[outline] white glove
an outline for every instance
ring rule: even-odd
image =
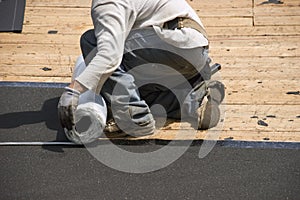
[[[74,89],[67,87],[65,87],[65,90],[60,98],[58,105],[58,113],[60,122],[63,128],[67,128],[68,130],[72,130],[72,126],[75,125],[74,119],[74,115],[76,108],[77,108],[80,94],[80,92]]]

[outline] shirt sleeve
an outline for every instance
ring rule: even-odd
[[[93,5],[91,13],[94,26],[95,35],[97,39],[97,48],[94,52],[95,54],[90,61],[86,61],[87,67],[82,73],[76,80],[88,89],[93,91],[99,93],[104,83],[111,74],[117,69],[121,62],[123,55],[125,40],[133,25],[135,20],[135,16],[133,11],[128,4],[126,0],[122,0],[108,1],[103,0],[101,1],[97,1],[96,5]]]

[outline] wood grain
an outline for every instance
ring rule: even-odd
[[[285,0],[280,4],[276,4],[263,0],[226,1],[212,0],[186,0],[196,11],[206,28],[210,39],[210,55],[213,61],[222,64],[222,70],[212,78],[222,80],[226,87],[226,98],[222,105],[222,121],[217,128],[207,131],[195,131],[189,125],[176,122],[167,125],[152,136],[148,136],[143,138],[168,140],[177,139],[205,139],[263,141],[300,141],[300,95],[296,95],[300,88],[300,0]],[[76,59],[81,53],[79,44],[80,36],[84,31],[93,28],[90,13],[90,7],[92,0],[27,0],[25,13],[23,30],[22,34],[10,33],[0,33],[0,81],[53,82],[69,82],[71,77]],[[264,121],[268,126],[258,125],[259,120]],[[183,132],[179,137],[175,137],[179,130]],[[131,139],[142,139],[140,138],[127,138]]]

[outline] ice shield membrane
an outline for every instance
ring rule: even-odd
[[[96,95],[93,91],[86,91],[79,96],[78,106],[75,112],[74,120],[75,124],[72,128],[72,130],[68,130],[65,128],[64,130],[68,139],[78,144],[89,143],[95,140],[101,136],[104,128],[106,124],[107,112],[107,108],[106,104],[104,100],[100,95]],[[73,74],[72,79],[73,81],[77,77],[83,72],[86,67],[83,57],[79,56],[77,60]]]

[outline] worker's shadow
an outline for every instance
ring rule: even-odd
[[[70,142],[66,137],[63,129],[60,124],[58,117],[57,108],[59,97],[49,99],[44,102],[40,111],[28,111],[0,114],[0,129],[11,129],[26,125],[39,124],[37,126],[39,131],[45,132],[45,140],[47,141],[51,140],[54,142]],[[94,142],[88,145],[91,146],[96,146],[104,144],[110,144],[110,141],[116,145],[127,146],[132,146],[152,144],[154,143],[164,145],[169,143],[169,140],[166,144],[166,140],[161,141],[157,139],[155,141],[146,139],[147,140],[128,140],[131,136],[127,135],[123,133],[113,133],[112,135],[108,134],[104,136],[112,140],[104,140]],[[57,145],[53,146],[46,145],[42,145],[42,148],[54,152],[64,152],[64,148],[80,148],[84,146],[61,146]],[[53,139],[52,131],[48,131],[53,129],[56,134],[54,141]],[[166,124],[172,123],[174,121],[167,121]],[[39,125],[44,122],[46,127],[42,127],[45,125]],[[120,138],[117,140],[113,140],[115,138]],[[32,128],[36,130],[36,127]],[[119,139],[123,137],[125,139]],[[15,131],[18,132],[18,130]]]
[[[59,97],[55,98],[49,99],[44,102],[42,107],[40,111],[30,111],[18,112],[2,114],[0,116],[0,129],[7,129],[16,128],[25,125],[36,124],[40,123],[45,122],[47,129],[54,130],[56,131],[56,139],[53,141],[68,141],[64,133],[64,131],[59,122],[57,110],[57,106],[59,99]],[[42,146],[43,148],[51,151],[60,152],[64,152],[62,146],[48,146],[44,145],[46,146]],[[49,135],[48,135],[44,137],[49,137]]]

